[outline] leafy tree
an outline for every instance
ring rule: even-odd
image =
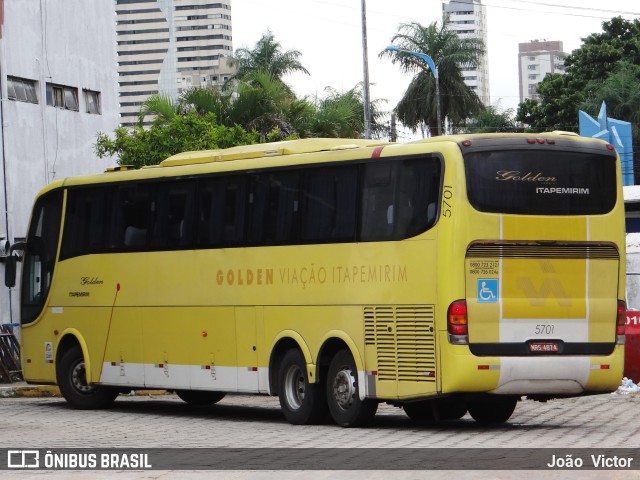
[[[623,63],[634,65],[640,64],[640,20],[626,20],[621,17],[616,17],[602,23],[603,32],[592,34],[585,38],[581,47],[573,51],[565,60],[566,75],[547,75],[538,86],[537,91],[540,101],[535,105],[530,102],[519,106],[517,119],[536,130],[550,130],[557,129],[578,132],[578,110],[585,106],[591,115],[597,114],[605,92],[603,85],[609,83],[608,89],[612,88],[620,90],[621,85],[616,86],[609,82],[610,75],[617,73]],[[613,94],[608,90],[607,106],[611,112],[616,111],[618,102],[628,103],[623,96]],[[627,86],[632,77],[627,74]],[[619,119],[630,120],[620,115]],[[597,103],[598,109],[593,108]]]
[[[526,126],[530,129],[543,124],[542,117],[542,113],[536,100],[529,98],[520,103],[517,109],[516,116],[516,121]]]
[[[237,49],[229,64],[236,67],[237,69],[231,80],[241,80],[245,79],[250,75],[256,72],[261,72],[283,83],[283,77],[288,74],[298,72],[309,74],[308,70],[300,63],[301,52],[297,50],[291,50],[283,51],[280,43],[276,41],[272,32],[268,31],[259,39],[254,48],[250,49],[243,48]]]
[[[360,137],[364,129],[364,109],[360,85],[342,94],[329,88],[325,98],[298,98],[282,80],[281,76],[294,71],[307,72],[298,60],[300,53],[296,51],[282,52],[280,45],[270,32],[264,35],[253,50],[238,50],[236,58],[239,68],[234,82],[225,88],[213,87],[195,87],[184,92],[177,101],[162,95],[152,95],[141,106],[139,124],[131,129],[117,128],[112,137],[100,132],[94,149],[100,158],[119,154],[119,163],[136,166],[153,165],[176,153],[189,150],[216,149],[261,142],[310,137]],[[382,115],[377,106],[381,101],[373,101],[372,106],[373,132],[379,135],[386,134],[386,128],[381,122]],[[143,128],[143,120],[148,116],[156,117],[149,129]]]
[[[502,133],[519,131],[520,130],[516,125],[514,118],[514,113],[513,109],[500,110],[497,106],[487,106],[466,121],[464,126],[459,127],[454,130],[460,133],[487,133],[498,132]]]
[[[340,92],[330,87],[325,88],[325,97],[312,99],[312,114],[305,129],[301,132],[301,136],[349,138],[360,138],[364,133],[364,105],[362,91],[362,83],[345,92]],[[379,138],[388,135],[388,128],[383,122],[383,114],[379,107],[382,100],[371,101],[371,128],[373,136]]]
[[[627,61],[623,61],[618,64],[615,70],[607,78],[604,82],[593,85],[585,99],[580,106],[581,109],[595,116],[599,110],[604,99],[607,105],[608,115],[614,118],[622,119],[636,124],[640,123],[640,66],[632,64]]]
[[[402,50],[427,54],[432,58],[439,71],[440,100],[442,121],[447,117],[454,124],[461,123],[468,117],[482,110],[483,106],[479,98],[465,83],[460,67],[476,65],[484,51],[483,41],[476,38],[461,38],[444,24],[439,29],[436,23],[424,26],[416,22],[400,24],[398,31],[392,38],[392,44]],[[391,58],[392,63],[399,65],[402,71],[415,74],[406,92],[396,107],[397,116],[400,121],[415,132],[423,125],[427,125],[432,134],[437,131],[437,99],[435,93],[435,77],[423,60],[406,52],[384,50],[378,56]]]
[[[149,129],[144,129],[141,124],[128,129],[123,127],[116,129],[112,138],[101,131],[98,135],[95,147],[96,154],[101,158],[115,155],[119,155],[119,165],[131,165],[138,168],[147,165],[156,165],[169,156],[185,151],[221,149],[239,145],[258,143],[259,137],[255,132],[247,132],[242,128],[238,126],[229,127],[217,124],[214,113],[207,113],[201,116],[192,111],[182,115],[175,115],[171,118],[157,117]]]

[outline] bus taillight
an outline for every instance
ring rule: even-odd
[[[469,343],[468,330],[467,305],[465,300],[457,300],[449,305],[447,317],[448,336],[450,344],[465,345]]]
[[[626,314],[626,305],[624,300],[618,300],[617,307],[616,333],[616,343],[622,346],[625,342],[625,336]]]

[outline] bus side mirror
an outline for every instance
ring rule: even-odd
[[[5,286],[11,288],[15,286],[16,278],[16,272],[18,256],[12,255],[4,258],[5,268]]]
[[[22,257],[26,248],[26,242],[18,242],[11,246],[7,240],[5,247],[5,252],[6,256],[2,257],[3,261],[5,264],[5,287],[14,288],[16,282],[17,262],[22,261]],[[17,251],[17,255],[13,253]]]

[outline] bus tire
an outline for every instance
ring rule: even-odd
[[[361,400],[359,394],[359,385],[356,365],[349,350],[344,349],[337,352],[333,358],[329,367],[326,385],[328,406],[331,416],[336,424],[343,427],[355,427],[367,425],[374,417],[378,407],[378,403],[370,399]]]
[[[493,424],[504,423],[510,418],[514,411],[517,403],[517,397],[492,397],[469,401],[468,406],[469,412],[472,418],[477,422],[483,424]]]
[[[440,421],[444,421],[457,420],[463,417],[467,412],[467,405],[462,399],[456,398],[439,398],[408,403],[403,406],[406,414],[412,420],[417,423],[424,424],[431,424]]]
[[[404,404],[403,407],[406,415],[414,422],[420,424],[431,424],[436,422],[433,410],[434,404],[429,400],[425,401],[418,401]]]
[[[436,404],[438,413],[438,418],[441,420],[457,420],[462,418],[467,412],[467,406],[463,399],[459,398],[442,398],[436,400]]]
[[[323,394],[322,385],[318,383],[310,383],[308,379],[306,361],[301,351],[297,349],[290,349],[284,356],[281,362],[279,372],[278,394],[281,408],[286,419],[292,424],[301,425],[317,424],[322,422],[326,416],[327,409],[326,400]]]
[[[118,390],[111,388],[95,385],[87,384],[84,358],[81,347],[77,345],[68,350],[63,354],[57,367],[57,381],[61,392],[65,399],[73,408],[80,409],[97,409],[104,408],[110,405],[118,395]]]
[[[216,404],[224,398],[226,394],[222,392],[210,391],[181,390],[180,390],[176,390],[175,393],[183,401],[192,406],[203,406]]]

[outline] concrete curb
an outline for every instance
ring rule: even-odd
[[[53,385],[42,385],[9,384],[0,386],[0,398],[32,397],[60,397],[61,395],[59,388]]]
[[[43,398],[58,397],[62,397],[59,387],[55,385],[28,385],[22,382],[14,384],[0,384],[0,399],[5,398],[18,398],[22,397],[27,398],[39,397]],[[135,390],[133,394],[137,396],[165,395],[171,393],[165,390]],[[123,395],[127,395],[125,392]]]

